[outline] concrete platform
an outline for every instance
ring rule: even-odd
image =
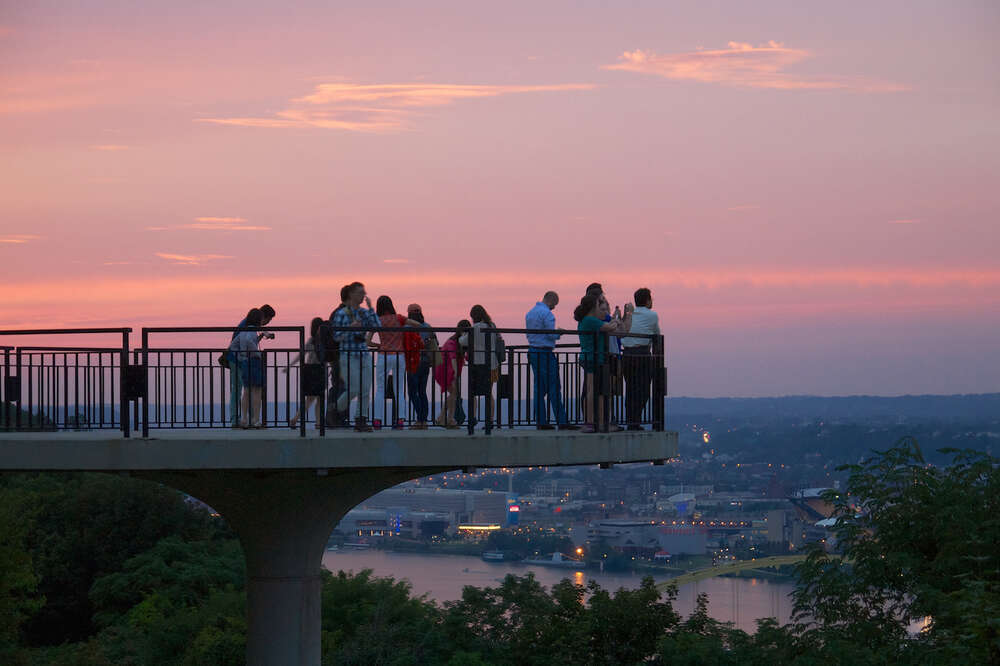
[[[488,436],[481,432],[469,437],[464,430],[386,431],[359,434],[351,430],[329,430],[324,437],[311,430],[304,439],[290,429],[271,429],[258,431],[189,429],[156,431],[148,438],[122,438],[116,431],[0,433],[0,470],[79,470],[102,471],[175,470],[303,470],[307,469],[410,468],[517,467],[639,462],[669,459],[677,455],[677,433],[652,431],[584,434],[573,431],[540,431],[532,429],[498,429]]]
[[[573,431],[540,431],[533,429],[498,429],[488,436],[479,432],[470,437],[465,430],[383,431],[366,433],[335,429],[322,438],[313,430],[304,438],[290,428],[258,431],[191,429],[155,431],[150,438],[123,438],[117,431],[0,433],[0,471],[78,471],[123,472],[180,489],[214,507],[237,533],[244,551],[247,568],[247,663],[254,666],[319,666],[321,659],[321,560],[328,535],[348,510],[377,492],[407,480],[460,468],[547,466],[662,461],[677,455],[677,433],[652,431],[585,434]]]

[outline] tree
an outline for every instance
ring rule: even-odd
[[[1000,461],[982,452],[942,450],[954,458],[952,465],[941,468],[927,465],[917,442],[908,437],[889,450],[859,464],[843,467],[851,473],[845,492],[829,492],[825,498],[834,505],[837,522],[833,529],[840,552],[832,555],[814,546],[798,569],[799,584],[794,595],[796,632],[803,640],[817,646],[859,647],[882,659],[935,663],[1000,663],[1000,513]],[[916,640],[908,640],[908,626],[924,620],[928,624]]]

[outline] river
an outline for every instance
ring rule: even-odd
[[[378,576],[409,580],[414,595],[428,594],[428,598],[441,602],[459,599],[464,586],[496,587],[508,573],[524,575],[531,570],[539,582],[547,588],[565,578],[583,586],[593,579],[606,589],[635,588],[641,584],[642,575],[600,572],[591,570],[577,571],[504,562],[492,563],[470,556],[432,555],[373,550],[344,550],[324,553],[323,564],[331,572],[370,569]],[[713,578],[680,587],[674,608],[685,617],[693,610],[697,594],[708,594],[710,614],[718,620],[732,623],[743,631],[754,632],[757,618],[775,617],[781,623],[789,622],[791,610],[790,594],[795,587],[789,583],[743,578]],[[668,577],[655,577],[657,582],[666,581]]]

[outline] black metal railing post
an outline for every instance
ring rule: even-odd
[[[119,384],[119,408],[120,412],[121,428],[124,438],[130,438],[130,428],[128,408],[128,393],[126,388],[128,371],[129,339],[130,329],[123,329],[122,334],[122,345],[120,361]]]
[[[489,409],[493,391],[492,378],[492,364],[495,357],[496,335],[491,328],[487,328],[487,344],[488,352],[485,359],[486,379],[486,396],[484,397],[485,431],[486,436],[492,434],[493,409]],[[498,391],[498,400],[499,398],[499,389]]]
[[[142,364],[147,370],[147,385],[143,393],[142,402],[142,434],[143,438],[148,438],[149,434],[149,394],[148,379],[149,357],[149,330],[143,327],[141,336],[142,340]]]
[[[10,431],[12,427],[11,421],[12,417],[10,405],[12,404],[9,393],[12,387],[10,369],[10,347],[3,347],[4,357],[4,369],[3,386],[0,388],[3,392],[0,398],[0,404],[3,404],[4,426],[5,430]]]
[[[299,368],[298,397],[298,412],[300,416],[299,425],[299,434],[301,438],[306,436],[307,405],[305,400],[305,374],[304,370],[306,361],[305,336],[305,330],[303,328],[299,330]],[[316,408],[317,418],[320,418],[320,396],[317,400],[317,406]],[[315,351],[317,341],[313,340],[313,346]]]
[[[667,381],[665,357],[665,343],[663,335],[658,335],[653,339],[654,359],[653,363],[654,373],[653,381],[654,381],[653,394],[654,400],[652,418],[654,432],[665,430],[666,410]]]
[[[474,407],[473,403],[476,399],[473,372],[473,367],[475,360],[475,328],[473,327],[467,331],[467,354],[466,373],[467,377],[469,408],[466,412],[467,426],[467,435],[474,435],[474,422],[473,417],[474,411]],[[458,394],[456,398],[456,406],[461,398],[460,382],[456,373],[456,391]],[[456,370],[459,368],[456,362]]]
[[[603,414],[601,414],[601,422],[600,431],[606,433],[610,430],[609,426],[611,418],[611,398],[612,388],[611,363],[610,334],[606,332],[599,333],[603,339],[604,347],[600,376],[600,388],[598,392],[603,410]]]

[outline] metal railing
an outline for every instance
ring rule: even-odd
[[[238,334],[238,327],[159,327],[142,329],[141,347],[129,349],[129,329],[88,329],[0,331],[3,336],[120,334],[122,347],[60,346],[0,346],[3,359],[2,430],[65,430],[120,429],[126,438],[134,428],[147,437],[151,430],[291,427],[304,437],[310,425],[324,435],[329,427],[393,428],[464,427],[470,435],[479,424],[488,435],[496,428],[575,427],[585,423],[604,433],[620,426],[663,430],[665,423],[666,367],[662,336],[628,334],[649,344],[617,354],[608,332],[548,331],[576,341],[587,335],[588,345],[562,343],[549,350],[501,342],[502,338],[544,332],[509,328],[400,327],[391,329],[363,329],[325,325],[316,346],[301,326],[270,326],[254,329],[255,333],[284,334],[282,344],[264,342],[259,350],[227,351],[227,342],[204,344],[204,334]],[[363,337],[337,349],[321,341],[355,335]],[[201,336],[202,345],[177,345],[190,336]],[[381,339],[381,347],[362,341],[369,332]],[[162,336],[170,336],[169,344],[151,344]]]
[[[112,335],[120,336],[120,347],[97,347],[80,345],[58,346],[27,345],[3,347],[3,391],[1,416],[4,430],[65,430],[120,429],[125,437],[130,436],[131,424],[127,417],[128,399],[125,390],[130,328],[93,328],[89,329],[48,329],[0,331],[0,336],[33,339],[67,336],[83,337]]]

